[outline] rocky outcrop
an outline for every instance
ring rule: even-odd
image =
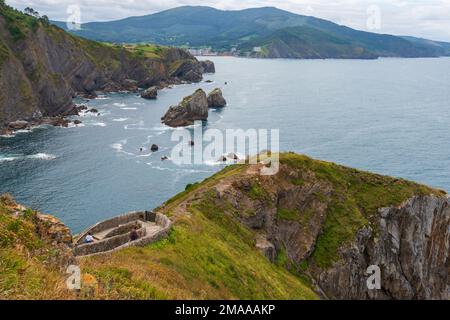
[[[222,92],[220,88],[216,88],[210,93],[209,94],[207,98],[209,108],[220,108],[225,107],[227,103],[223,96]]]
[[[152,100],[157,99],[158,91],[157,92],[157,87],[154,86],[147,89],[141,93],[141,97],[145,99],[149,99]]]
[[[419,196],[410,199],[400,206],[379,209],[378,224],[375,228],[364,228],[359,231],[354,242],[350,245],[341,249],[340,255],[342,260],[327,270],[315,270],[314,274],[320,286],[330,298],[347,299],[437,299],[450,300],[450,200],[441,197],[431,196]],[[368,290],[366,283],[368,276],[366,272],[367,268],[373,265],[378,266],[381,271],[381,290]]]
[[[222,179],[216,177],[217,184],[204,200],[208,207],[213,207],[245,226],[255,234],[255,248],[272,261],[282,261],[286,268],[309,278],[324,298],[337,299],[450,299],[450,201],[447,195],[441,191],[414,184],[407,181],[360,172],[356,170],[288,154],[286,161],[282,155],[279,173],[273,176],[260,176],[256,173],[264,166],[259,164]],[[367,284],[369,278],[368,269],[375,265],[381,272],[380,289],[369,288]],[[193,200],[206,196],[209,192],[199,187],[201,194],[190,195]]]
[[[201,65],[195,60],[190,59],[182,60],[177,62],[173,64],[170,73],[170,77],[190,82],[198,82],[202,80],[203,69]]]
[[[72,98],[77,94],[91,98],[95,96],[95,91],[116,91],[123,90],[136,91],[138,87],[145,87],[198,81],[202,79],[203,68],[199,61],[183,49],[173,48],[164,48],[159,57],[151,57],[139,56],[122,47],[114,47],[75,37],[52,25],[48,25],[40,20],[22,14],[3,4],[0,8],[0,128],[16,120],[32,121],[44,117],[51,117],[71,113],[73,107]],[[28,23],[19,22],[17,17]]]
[[[209,60],[204,60],[206,61],[200,61],[200,64],[203,69],[203,73],[215,73],[215,66],[213,62]]]
[[[29,127],[29,125],[28,121],[15,121],[8,124],[8,128],[12,130],[21,130],[25,129]]]
[[[207,97],[205,93],[202,89],[198,89],[196,92],[189,96],[184,98],[177,106],[171,106],[167,112],[163,118],[162,116],[162,122],[167,125],[173,127],[179,127],[191,125],[198,120],[206,121],[208,117],[208,104]]]

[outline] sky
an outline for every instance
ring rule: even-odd
[[[8,5],[21,9],[28,6],[33,8],[53,20],[67,21],[76,6],[80,9],[80,22],[102,21],[115,20],[132,16],[141,16],[184,5],[204,5],[227,10],[237,10],[246,8],[271,6],[300,14],[313,16],[325,19],[360,30],[398,35],[409,35],[450,42],[450,0],[281,0],[143,0],[7,0]]]

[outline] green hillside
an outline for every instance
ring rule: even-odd
[[[265,45],[272,39],[267,51],[267,57],[300,58],[306,56],[316,58],[324,57],[337,58],[367,58],[375,56],[412,57],[430,57],[450,55],[450,48],[448,44],[429,40],[425,41],[417,41],[407,37],[400,37],[359,31],[318,18],[299,15],[271,7],[247,9],[238,11],[224,11],[202,6],[184,6],[145,16],[133,17],[111,22],[96,22],[83,24],[82,29],[74,33],[95,40],[122,43],[151,42],[166,45],[198,47],[211,47],[216,50],[227,50],[238,47],[246,54],[252,52],[253,44]],[[288,43],[283,38],[294,31],[297,39]],[[54,22],[64,28],[66,23]]]

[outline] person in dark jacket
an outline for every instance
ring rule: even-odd
[[[130,237],[131,241],[134,241],[138,239],[139,237],[137,230],[137,227],[134,227],[130,234]]]

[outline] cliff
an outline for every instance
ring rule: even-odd
[[[194,186],[168,203],[160,209],[168,215],[181,216],[195,212],[218,224],[230,220],[247,229],[254,242],[254,249],[262,252],[270,261],[306,281],[322,298],[335,299],[450,299],[450,293],[450,203],[445,192],[404,180],[364,172],[294,154],[281,154],[280,172],[273,176],[261,176],[257,173],[261,166],[238,165],[230,167],[212,178]],[[366,270],[371,266],[378,266],[381,272],[381,290],[369,290],[366,283],[369,276]]]
[[[239,164],[228,167],[202,182],[187,186],[185,191],[169,200],[156,210],[174,221],[168,238],[141,248],[129,248],[107,254],[77,259],[76,264],[80,266],[83,278],[95,283],[94,290],[76,293],[64,291],[62,295],[77,298],[124,299],[413,299],[450,299],[449,267],[450,237],[450,202],[445,192],[409,181],[365,172],[291,153],[280,154],[280,171],[274,176],[260,176],[259,171],[264,165]],[[0,253],[2,260],[21,259],[20,267],[31,263],[33,268],[18,268],[12,263],[0,270],[0,278],[13,279],[9,281],[0,281],[0,298],[43,297],[33,290],[20,296],[20,288],[40,279],[37,271],[29,275],[28,270],[50,270],[41,277],[51,277],[53,285],[65,275],[56,268],[61,262],[69,263],[70,253],[57,255],[52,264],[35,264],[47,257],[40,248],[46,248],[47,252],[54,252],[51,248],[61,248],[70,236],[58,221],[32,212],[11,203],[11,199],[3,197],[0,201]],[[380,290],[370,290],[367,286],[369,266],[377,266],[381,272]],[[45,295],[56,296],[55,290],[65,290],[55,285]],[[47,228],[41,229],[37,217],[45,217]],[[39,244],[36,250],[30,244],[29,239]],[[66,248],[56,252],[67,252]]]
[[[153,85],[162,85],[184,81],[200,81],[207,66],[182,49],[161,47],[152,47],[152,52],[103,44],[83,39],[69,34],[55,26],[51,25],[44,19],[23,14],[3,4],[0,4],[0,127],[14,120],[33,120],[48,116],[57,116],[69,111],[72,106],[72,98],[77,94],[93,95],[97,91],[135,90],[139,87],[146,88]]]

